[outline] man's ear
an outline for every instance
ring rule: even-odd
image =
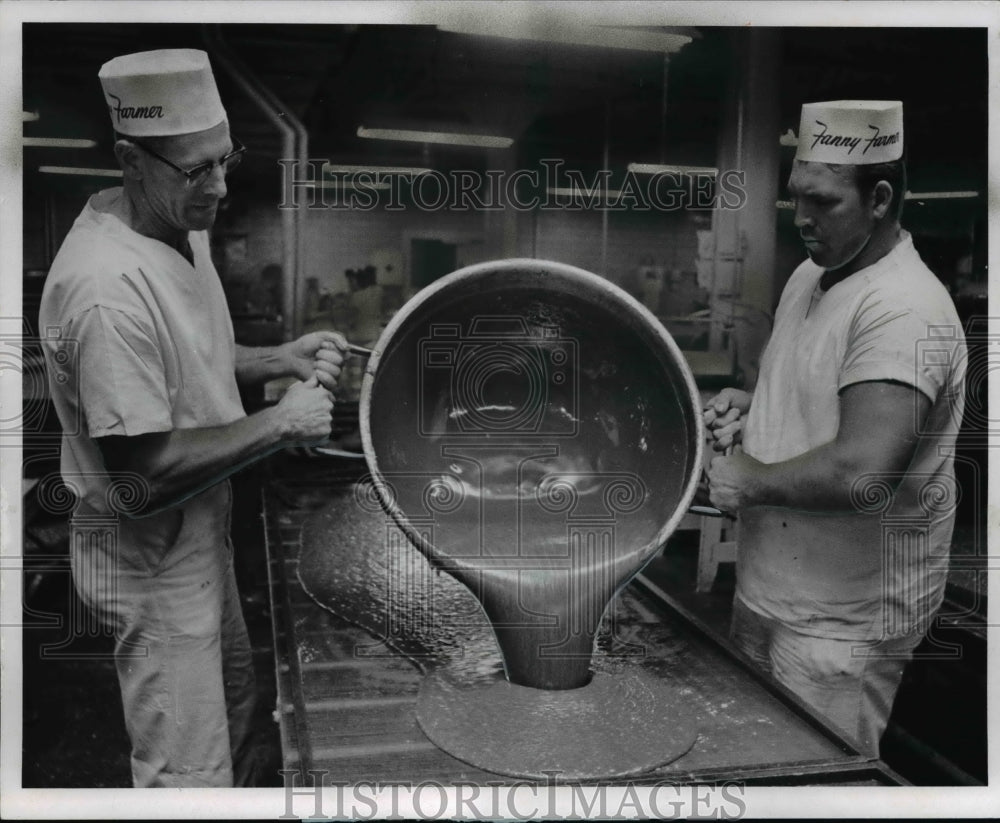
[[[143,172],[139,157],[140,151],[136,145],[126,140],[116,140],[114,147],[114,152],[119,164],[125,176],[135,180],[139,180],[143,178]]]
[[[893,187],[888,181],[880,180],[875,185],[872,196],[872,212],[874,217],[879,220],[883,219],[888,213],[893,199]]]

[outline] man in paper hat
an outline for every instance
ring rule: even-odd
[[[751,657],[870,752],[876,754],[904,668],[942,601],[957,499],[952,457],[964,406],[964,342],[960,322],[947,291],[920,258],[899,221],[906,186],[901,103],[892,101],[839,101],[804,105],[789,190],[795,209],[795,219],[809,258],[795,270],[782,294],[754,393],[728,388],[707,404],[705,418],[720,450],[742,437],[742,453],[713,459],[709,473],[712,502],[740,518],[732,639]]]
[[[71,547],[74,582],[81,597],[116,632],[116,656],[136,786],[244,786],[252,780],[249,746],[255,691],[251,654],[233,574],[229,525],[231,494],[228,477],[239,468],[285,445],[321,441],[330,434],[332,399],[346,342],[335,332],[317,332],[272,349],[237,347],[222,287],[211,260],[208,234],[226,190],[226,179],[245,151],[232,136],[206,53],[175,48],[127,55],[107,62],[98,73],[116,135],[115,154],[123,173],[123,185],[92,197],[66,237],[45,282],[39,322],[48,332],[46,357],[53,400],[63,429],[62,474],[80,499],[73,518]],[[276,406],[247,417],[237,386],[284,376],[299,378]],[[101,541],[95,523],[106,533],[110,522],[114,539]]]

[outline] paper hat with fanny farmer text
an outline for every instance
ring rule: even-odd
[[[809,103],[802,106],[795,160],[858,165],[890,162],[901,158],[903,154],[903,107],[900,101],[841,100],[829,102]]]
[[[119,56],[105,63],[98,73],[115,130],[124,135],[137,137],[178,135],[206,130],[226,120],[226,113],[222,105],[208,57],[204,51],[192,49],[163,49]]]

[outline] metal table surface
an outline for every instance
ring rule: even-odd
[[[270,481],[262,492],[275,649],[279,720],[284,766],[301,772],[322,770],[327,780],[414,784],[425,781],[507,784],[520,782],[469,766],[436,747],[421,732],[414,711],[422,674],[416,666],[363,629],[321,607],[304,592],[296,574],[303,522],[324,502],[323,489],[351,480],[307,462],[295,478]],[[899,785],[905,782],[881,761],[863,754],[785,689],[760,673],[725,641],[642,574],[629,587],[645,610],[658,616],[685,645],[684,665],[676,677],[699,708],[699,737],[693,748],[679,759],[629,783],[713,783],[727,781],[764,785]]]

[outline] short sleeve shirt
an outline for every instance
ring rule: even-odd
[[[910,420],[921,434],[911,466],[904,477],[872,476],[855,479],[852,512],[822,513],[763,506],[748,509],[742,514],[737,567],[738,595],[752,609],[816,636],[872,639],[908,632],[928,621],[941,602],[958,492],[954,480],[953,451],[963,411],[965,354],[964,335],[950,296],[918,255],[907,233],[891,252],[874,264],[842,280],[825,293],[818,289],[823,270],[808,260],[797,268],[782,294],[744,430],[744,452],[767,464],[789,460],[835,439],[839,425],[839,393],[852,383],[890,380],[912,386],[932,402],[926,421]]]
[[[133,436],[146,433],[225,425],[245,416],[235,379],[235,342],[225,297],[211,258],[207,233],[191,232],[189,238],[194,264],[172,247],[137,233],[99,205],[115,198],[113,189],[94,196],[72,226],[47,276],[40,313],[41,334],[46,341],[46,356],[53,401],[64,431],[61,469],[66,480],[96,511],[103,511],[107,480],[95,439],[111,435]]]

